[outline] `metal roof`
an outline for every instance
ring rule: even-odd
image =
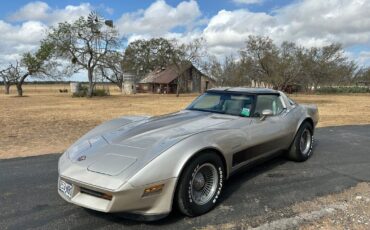
[[[186,70],[190,68],[193,65],[189,64],[185,64],[180,71],[177,71],[177,67],[174,65],[169,66],[165,68],[164,69],[160,68],[149,73],[145,78],[140,81],[140,83],[151,83],[164,84],[168,84],[173,81],[179,76]]]
[[[197,68],[193,66],[191,62],[187,62],[189,63],[182,64],[182,68],[178,71],[176,66],[175,65],[171,65],[165,68],[159,68],[147,74],[145,78],[140,81],[139,83],[149,83],[164,84],[168,84],[175,80],[176,79],[187,70],[190,68],[194,68],[196,70],[204,77],[212,81],[216,81],[214,79],[201,73]]]

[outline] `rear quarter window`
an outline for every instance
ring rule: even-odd
[[[289,104],[292,106],[296,105],[297,103],[293,100],[291,98],[287,97],[288,99]]]

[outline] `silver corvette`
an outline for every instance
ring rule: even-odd
[[[86,208],[104,212],[119,212],[151,220],[165,217],[174,206],[187,216],[197,216],[209,211],[214,207],[222,192],[224,181],[241,168],[282,153],[293,161],[304,161],[311,157],[314,129],[318,121],[318,108],[313,105],[301,105],[288,98],[283,92],[268,89],[246,88],[216,88],[208,91],[193,101],[185,110],[167,115],[153,117],[143,116],[126,116],[103,123],[83,136],[60,157],[58,165],[58,192],[66,201]]]

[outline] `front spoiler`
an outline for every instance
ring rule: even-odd
[[[116,215],[122,218],[130,220],[147,222],[156,221],[165,218],[169,215],[169,211],[168,213],[160,214],[144,214],[126,213],[117,213]]]

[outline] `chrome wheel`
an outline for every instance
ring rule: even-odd
[[[309,130],[307,129],[305,129],[302,133],[300,141],[300,151],[305,155],[309,153],[311,147],[312,141],[312,136]]]
[[[219,179],[218,173],[216,168],[213,164],[207,163],[206,163],[198,167],[197,167],[193,174],[194,176],[191,182],[191,193],[192,199],[196,204],[201,205],[202,205],[210,201],[216,192]]]

